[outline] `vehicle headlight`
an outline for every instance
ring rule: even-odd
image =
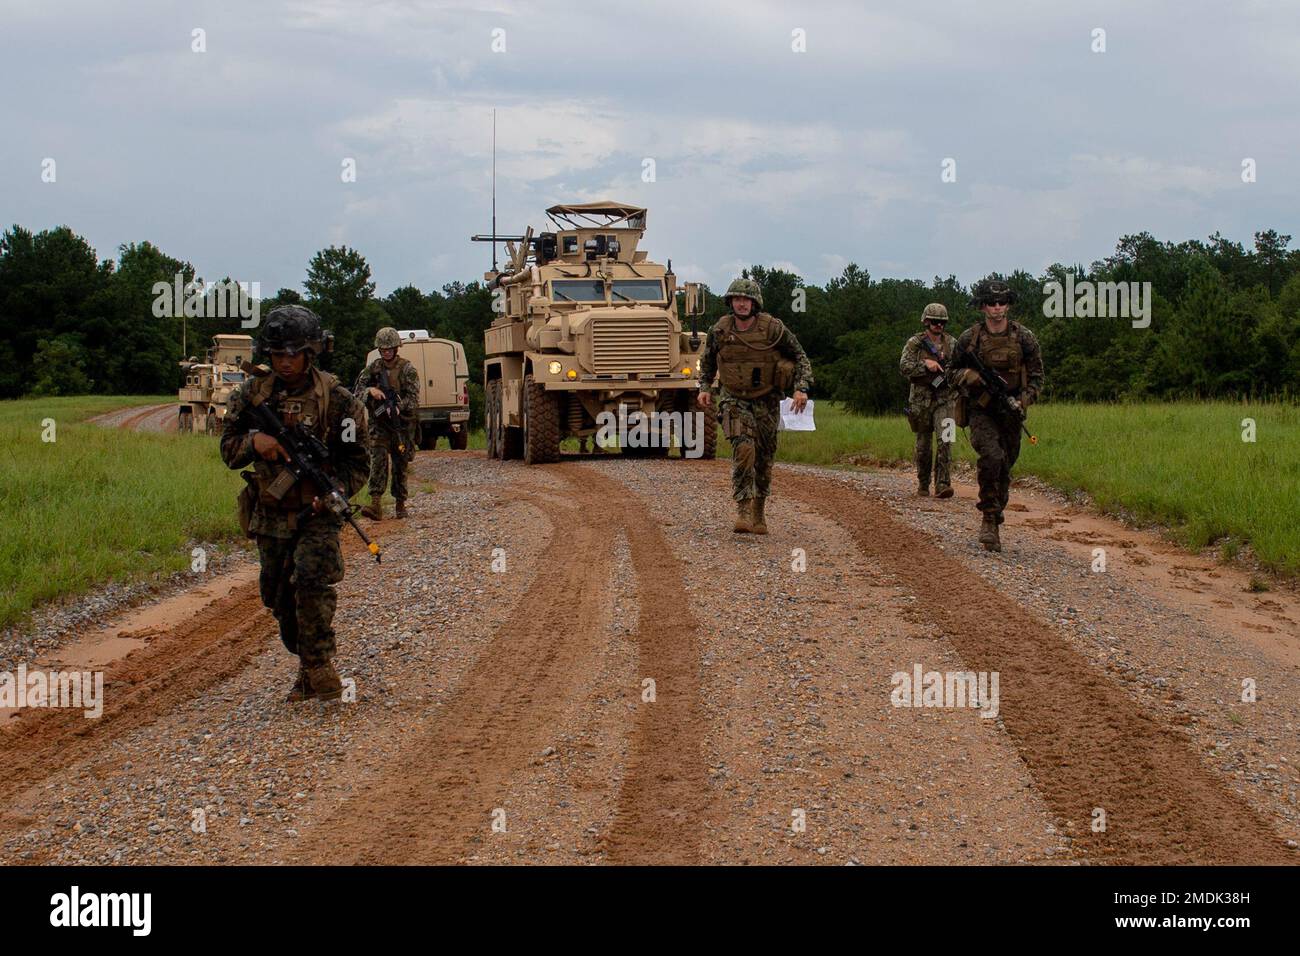
[[[698,376],[701,370],[701,363],[698,358],[695,364],[695,370]]]
[[[552,375],[560,375],[562,371],[562,363],[559,361],[551,361],[548,366],[548,372]]]

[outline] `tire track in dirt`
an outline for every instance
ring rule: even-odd
[[[116,740],[155,723],[241,671],[262,651],[279,644],[273,617],[262,604],[257,581],[236,588],[167,629],[151,635],[148,646],[131,652],[128,656],[104,669],[103,713],[97,719],[86,719],[82,709],[31,709],[17,725],[0,733],[0,804],[11,808],[16,798],[70,765],[107,754]],[[10,809],[0,809],[0,843],[15,829],[30,823]],[[344,538],[344,560],[358,560],[367,557],[363,547]]]
[[[616,481],[587,467],[582,482],[597,492],[605,502],[622,502],[617,519],[625,530],[638,583],[638,626],[632,639],[638,648],[638,674],[655,681],[655,701],[639,703],[629,750],[628,763],[613,823],[605,841],[610,863],[665,864],[692,864],[701,862],[700,833],[709,793],[700,742],[705,735],[700,679],[698,626],[691,612],[681,566],[652,515]]]
[[[546,495],[509,488],[519,498],[530,501],[544,512],[555,530],[537,565],[542,569],[449,700],[430,719],[429,729],[376,777],[368,780],[300,838],[290,862],[345,864],[427,864],[460,862],[490,835],[494,809],[502,806],[513,777],[536,760],[583,683],[593,633],[598,634],[610,601],[608,571],[613,559],[613,537],[603,520],[605,503],[588,488],[573,481],[572,507],[559,506]],[[570,480],[562,468],[553,473]]]
[[[106,669],[102,716],[88,720],[81,709],[44,709],[27,712],[19,725],[0,735],[0,801],[11,805],[15,797],[73,763],[108,751],[116,739],[157,721],[169,711],[187,703],[240,670],[274,637],[273,618],[263,609],[255,582],[211,603],[186,620],[152,638],[150,645]],[[13,821],[0,812],[0,842]]]
[[[941,586],[952,602],[918,602],[912,615],[938,626],[970,670],[998,671],[1001,676],[1001,718],[1048,804],[1064,820],[1078,857],[1118,864],[1287,864],[1295,861],[1276,833],[1204,765],[1180,733],[1142,709],[1127,693],[1069,645],[1067,639],[938,548],[928,536],[897,521],[874,500],[837,480],[787,472],[781,476],[781,486],[849,531],[861,552],[920,597]],[[1107,831],[1091,832],[1092,811],[1098,806],[1107,812]]]
[[[625,773],[609,831],[600,842],[612,863],[698,863],[700,816],[708,793],[699,747],[701,714],[695,622],[689,612],[679,564],[647,510],[631,501],[619,482],[596,469],[541,465],[529,471],[556,475],[573,487],[566,498],[512,483],[502,489],[541,508],[553,525],[552,539],[538,560],[539,574],[455,692],[431,719],[429,731],[300,838],[292,857],[293,862],[420,864],[461,862],[489,837],[493,809],[502,806],[513,782],[537,763],[541,750],[556,738],[597,661],[602,623],[612,605],[611,576],[617,531],[625,530],[638,591],[638,674],[656,680],[656,702],[638,704]]]

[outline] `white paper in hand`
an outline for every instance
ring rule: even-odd
[[[793,411],[793,399],[788,398],[781,400],[780,407],[781,421],[783,430],[800,431],[815,431],[814,413],[814,401],[809,399],[806,403],[804,410],[797,414]]]

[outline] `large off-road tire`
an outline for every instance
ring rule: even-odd
[[[178,418],[178,432],[183,433],[193,433],[193,419],[192,410],[187,406],[179,409]]]
[[[205,416],[204,425],[204,432],[208,435],[215,435],[217,431],[217,416],[214,410],[209,408]]]
[[[487,454],[490,459],[499,459],[501,455],[501,380],[492,380],[488,385],[485,412],[485,425],[487,448]]]
[[[504,381],[498,381],[498,415],[499,447],[500,457],[504,460],[514,460],[522,458],[524,449],[523,427],[512,427],[507,424],[507,419],[504,407]]]
[[[716,458],[718,428],[717,423],[716,408],[701,409],[697,403],[697,392],[690,389],[680,389],[669,392],[670,398],[665,402],[663,397],[666,393],[660,393],[660,402],[666,406],[663,410],[676,410],[684,415],[698,412],[702,414],[703,434],[703,451],[700,459],[709,460]],[[686,448],[678,450],[682,458],[686,458]]]
[[[716,459],[718,434],[719,430],[716,407],[712,406],[706,409],[701,409],[695,408],[703,413],[704,431],[703,453],[701,457],[704,461]]]
[[[430,428],[428,429],[422,429],[420,439],[418,446],[420,450],[435,450],[437,439],[437,434]]]
[[[560,454],[560,429],[558,396],[545,390],[544,386],[535,383],[532,376],[528,374],[525,378],[524,401],[524,460],[526,464],[540,464],[558,461]]]

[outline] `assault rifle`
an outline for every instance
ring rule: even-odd
[[[283,462],[285,470],[267,489],[277,498],[282,498],[296,484],[306,482],[316,489],[316,494],[325,508],[348,522],[360,537],[377,562],[381,563],[381,553],[378,544],[372,541],[355,520],[353,508],[346,495],[345,490],[335,477],[324,471],[329,458],[328,448],[319,438],[300,423],[287,427],[275,412],[264,402],[246,406],[245,413],[258,430],[274,437],[288,456]],[[309,503],[298,515],[299,523],[308,520],[316,512]]]
[[[973,349],[966,349],[961,355],[956,367],[969,367],[979,375],[986,389],[998,407],[1016,417],[1024,433],[1028,436],[1031,443],[1036,445],[1038,440],[1028,429],[1025,423],[1026,409],[1012,394],[1006,382],[991,369],[986,366]]]
[[[947,374],[941,352],[932,344],[927,336],[923,334],[921,338],[921,344],[930,352],[937,364],[939,364],[942,371],[933,378],[929,383],[931,388],[938,389],[943,386],[947,378]]]
[[[388,376],[388,370],[386,366],[382,366],[380,370],[380,379],[378,387],[384,396],[375,413],[398,438],[398,448],[399,454],[405,454],[406,448],[405,443],[406,431],[401,419],[400,399],[396,389],[392,386]]]

